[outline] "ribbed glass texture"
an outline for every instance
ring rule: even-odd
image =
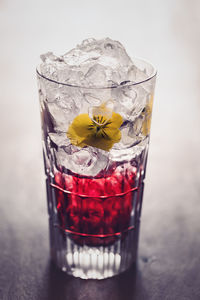
[[[90,88],[66,85],[46,78],[37,70],[42,126],[43,148],[46,179],[47,197],[49,220],[51,258],[59,268],[71,275],[85,279],[102,279],[116,275],[126,270],[136,261],[143,191],[149,141],[151,116],[156,73],[151,65],[143,61],[138,60],[139,66],[146,70],[149,75],[146,80],[135,84],[125,83],[118,87]],[[85,144],[76,146],[68,134],[69,128],[76,117],[83,113],[91,116],[90,112],[108,102],[112,100],[112,108],[113,112],[120,115],[123,120],[120,129],[121,140],[113,144],[111,149],[104,149]]]

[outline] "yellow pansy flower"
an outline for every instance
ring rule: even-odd
[[[152,95],[148,103],[147,104],[143,113],[144,119],[142,126],[142,134],[146,136],[147,135],[150,133],[151,121],[152,110],[153,104],[153,95]]]
[[[106,103],[103,103],[101,106],[93,108],[92,112],[93,112],[91,119],[88,113],[83,113],[74,118],[74,119],[70,125],[67,132],[67,136],[70,140],[72,144],[80,147],[89,146],[95,147],[107,151],[109,151],[115,143],[119,142],[121,138],[121,133],[119,129],[123,122],[123,120],[120,114],[112,112],[110,108],[107,108]]]

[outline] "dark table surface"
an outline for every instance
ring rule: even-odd
[[[1,170],[0,177],[0,299],[55,300],[97,300],[101,299],[108,300],[143,300],[195,300],[200,299],[200,117],[200,20],[199,16],[200,4],[198,0],[168,1],[127,1],[122,17],[120,1],[102,1],[101,6],[93,1],[80,1],[79,5],[63,1],[59,5],[49,1],[29,1],[21,0],[16,2],[10,1],[0,1],[0,31],[1,35],[0,60],[1,103],[0,118],[0,131],[1,145],[0,162]],[[156,89],[151,138],[141,224],[138,259],[137,265],[119,276],[101,281],[90,280],[86,281],[68,276],[54,268],[49,259],[48,226],[40,135],[40,123],[37,90],[34,70],[39,53],[55,49],[62,53],[88,36],[102,37],[108,35],[119,40],[126,46],[128,52],[148,58],[154,62],[159,72]],[[114,5],[113,15],[108,14]]]

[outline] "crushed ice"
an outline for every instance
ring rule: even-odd
[[[90,176],[95,176],[108,165],[109,159],[115,161],[119,161],[126,156],[125,151],[121,158],[118,150],[127,148],[138,144],[144,137],[140,135],[142,123],[141,114],[149,98],[151,87],[149,82],[142,85],[130,85],[139,81],[144,81],[149,75],[146,70],[143,70],[136,66],[127,53],[122,44],[109,38],[99,40],[93,39],[84,40],[80,45],[61,56],[56,56],[51,52],[41,55],[42,62],[39,69],[40,74],[49,79],[40,78],[39,82],[42,100],[53,127],[53,132],[49,132],[50,139],[56,146],[56,158],[59,165],[71,170],[73,172]],[[66,135],[69,125],[75,117],[81,113],[88,113],[103,102],[110,100],[112,99],[114,107],[114,111],[120,113],[124,120],[121,130],[122,136],[121,141],[109,153],[90,147],[80,149],[71,145]],[[137,153],[146,146],[143,142],[144,146],[134,148]],[[133,150],[130,155],[133,159]],[[112,87],[107,89],[102,87]]]

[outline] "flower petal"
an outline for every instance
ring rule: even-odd
[[[112,123],[108,125],[108,127],[113,128],[120,128],[121,124],[122,126],[123,120],[123,119],[120,114],[114,112],[112,113],[112,117],[109,121]]]
[[[103,150],[108,151],[112,148],[113,144],[119,142],[121,138],[121,133],[119,128],[123,122],[122,117],[118,114],[112,111],[112,116],[109,120],[104,123],[104,114],[95,116],[97,119],[98,123],[92,121],[88,114],[81,114],[75,117],[73,121],[69,127],[67,133],[67,135],[70,140],[72,144],[81,147],[88,146],[92,146]]]
[[[108,126],[108,127],[104,129],[104,131],[110,140],[111,140],[115,143],[119,142],[121,138],[121,131],[117,128],[118,129],[114,128],[110,127],[112,126]]]
[[[112,147],[115,142],[115,141],[108,139],[109,140],[102,138],[97,138],[93,135],[92,135],[83,141],[86,145],[94,147],[107,151],[109,151]]]
[[[84,137],[84,138],[94,130],[94,128],[93,123],[88,114],[81,114],[74,118],[74,119],[71,125],[78,136],[79,135],[80,137]]]
[[[151,121],[151,117],[147,118],[146,118],[143,123],[142,126],[142,133],[145,137],[146,136],[150,133]]]
[[[77,135],[72,125],[70,125],[70,126],[67,133],[66,133],[68,138],[70,139],[71,143],[71,144],[82,147],[81,145],[83,140],[84,140],[84,137],[79,137],[81,136]]]
[[[152,110],[153,104],[153,95],[152,95],[148,103],[145,108],[144,116],[144,120],[142,126],[142,134],[146,136],[150,133],[151,121]]]

